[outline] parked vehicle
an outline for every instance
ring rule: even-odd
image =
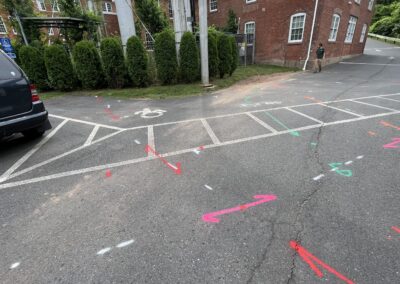
[[[0,138],[16,133],[20,132],[25,136],[31,138],[42,136],[46,130],[51,129],[51,125],[48,119],[48,113],[38,95],[34,85],[30,83],[27,77],[19,66],[2,51],[0,49]]]

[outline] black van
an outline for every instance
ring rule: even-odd
[[[38,95],[34,85],[30,84],[29,80],[22,70],[4,52],[0,50],[0,138],[16,133],[20,132],[25,136],[32,138],[42,136],[46,130],[52,129],[48,118],[48,113]]]

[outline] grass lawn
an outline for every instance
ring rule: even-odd
[[[297,71],[299,69],[268,65],[250,65],[246,67],[240,65],[231,77],[226,77],[223,79],[215,79],[210,82],[214,85],[214,88],[207,90],[202,87],[200,81],[192,84],[181,84],[166,86],[152,86],[145,88],[106,89],[94,90],[82,90],[70,92],[65,92],[53,91],[40,93],[41,99],[46,100],[63,95],[96,96],[122,98],[146,98],[155,99],[174,98],[193,95],[198,95],[228,87],[240,81],[254,76],[267,75],[276,73],[291,72]]]

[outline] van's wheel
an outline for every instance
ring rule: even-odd
[[[31,139],[38,138],[42,136],[43,136],[44,132],[45,132],[44,130],[40,130],[36,128],[37,129],[32,129],[24,131],[22,133],[25,137]]]

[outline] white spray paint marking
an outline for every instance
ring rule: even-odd
[[[345,165],[349,165],[353,163],[353,161],[349,161],[345,162]]]
[[[337,84],[344,84],[341,82],[334,82]]]
[[[360,156],[355,157],[358,159],[361,159],[365,156],[362,155]]]
[[[168,165],[176,170],[178,169],[178,168],[170,163],[167,163]]]
[[[97,255],[103,255],[111,250],[111,249],[112,248],[109,247],[105,248],[97,252]]]
[[[10,267],[10,269],[12,269],[17,268],[20,264],[20,262],[15,262],[17,263],[13,263]]]
[[[121,100],[116,101],[119,103],[121,103]]]
[[[375,49],[376,52],[381,52],[383,51],[379,49]]]
[[[200,154],[200,151],[198,149],[194,149],[193,152],[198,155]]]
[[[210,190],[212,190],[214,189],[206,184],[205,187]]]
[[[107,107],[109,110],[111,107],[111,105],[108,104]]]
[[[333,172],[338,170],[338,168],[336,167],[334,168],[333,168],[329,171]]]
[[[323,174],[321,174],[313,178],[314,181],[316,181],[320,179],[326,175]]]
[[[131,240],[119,243],[116,247],[118,248],[122,248],[126,246],[130,245],[135,242],[134,241],[133,239]]]
[[[124,118],[129,118],[130,116],[129,115],[125,115],[125,116],[122,117]]]
[[[140,141],[135,139],[134,142],[137,144],[141,144]]]

